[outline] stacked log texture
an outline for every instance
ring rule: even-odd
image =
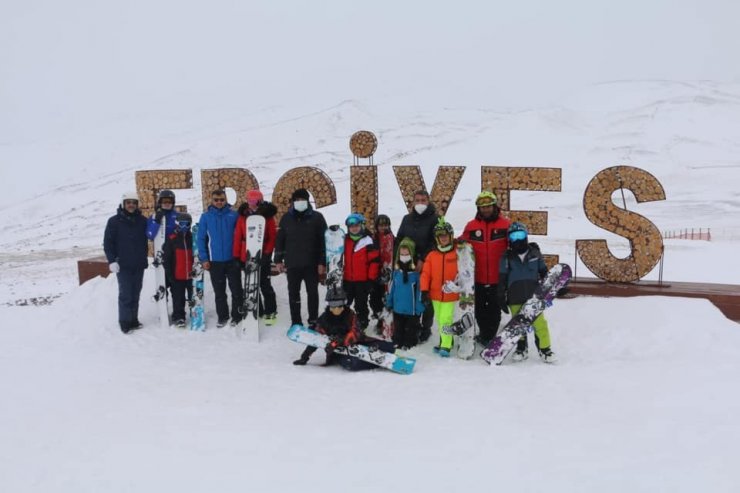
[[[236,209],[245,199],[247,191],[254,189],[259,189],[259,184],[256,178],[249,170],[242,168],[220,168],[218,169],[209,169],[201,171],[201,187],[203,210],[206,211],[211,202],[211,195],[214,190],[230,188],[236,192],[236,198],[235,203],[231,205]]]
[[[136,187],[139,198],[139,206],[143,215],[148,216],[154,212],[159,191],[165,189],[175,190],[182,189],[189,189],[193,188],[192,170],[188,169],[177,169],[173,170],[159,170],[137,171],[135,174]]]
[[[658,264],[663,253],[663,241],[659,230],[651,221],[636,213],[628,211],[616,206],[612,200],[613,193],[621,188],[630,190],[634,195],[637,202],[665,200],[665,192],[659,181],[651,174],[641,169],[628,166],[616,166],[601,171],[591,180],[584,194],[583,205],[585,214],[590,221],[601,228],[628,239],[632,250],[626,258],[620,259],[611,254],[605,240],[577,240],[576,246],[579,256],[587,267],[599,278],[613,282],[635,282],[647,274]]]
[[[278,209],[276,220],[279,224],[280,219],[288,210],[291,204],[290,200],[293,192],[299,188],[306,188],[314,199],[316,209],[337,203],[336,202],[336,191],[332,180],[321,170],[315,167],[311,167],[305,166],[291,169],[282,175],[275,186],[272,197],[272,201]]]
[[[430,197],[430,200],[434,205],[440,215],[446,214],[448,208],[466,168],[463,166],[439,166]],[[426,188],[420,166],[394,166],[393,169],[404,201],[409,212],[412,211],[414,204],[414,193],[418,190],[426,190]]]
[[[368,158],[372,156],[377,149],[378,142],[376,137],[372,132],[363,130],[354,133],[350,139],[350,149],[354,156],[358,158]]]
[[[378,179],[377,168],[374,166],[350,166],[350,173],[351,195],[351,206],[352,212],[360,212],[367,220],[366,226],[371,232],[374,231],[374,220],[378,213]]]

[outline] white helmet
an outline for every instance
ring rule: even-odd
[[[135,192],[128,191],[123,194],[121,200],[121,205],[122,209],[124,206],[124,202],[127,200],[134,200],[138,202],[139,200],[137,193]]]

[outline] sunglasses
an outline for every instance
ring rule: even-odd
[[[509,234],[509,240],[513,242],[513,241],[517,241],[524,240],[527,238],[527,233],[524,231],[514,231]]]

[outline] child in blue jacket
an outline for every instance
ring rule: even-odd
[[[391,283],[391,287],[386,299],[386,306],[393,311],[394,323],[394,331],[392,337],[393,342],[398,348],[407,349],[418,344],[418,336],[420,329],[420,317],[424,312],[425,307],[421,300],[420,275],[416,270],[415,260],[415,242],[406,236],[401,241],[398,248]]]

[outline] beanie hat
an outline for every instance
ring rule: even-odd
[[[264,197],[260,190],[254,189],[253,190],[249,190],[246,195],[246,200],[249,202],[258,202],[262,201]]]

